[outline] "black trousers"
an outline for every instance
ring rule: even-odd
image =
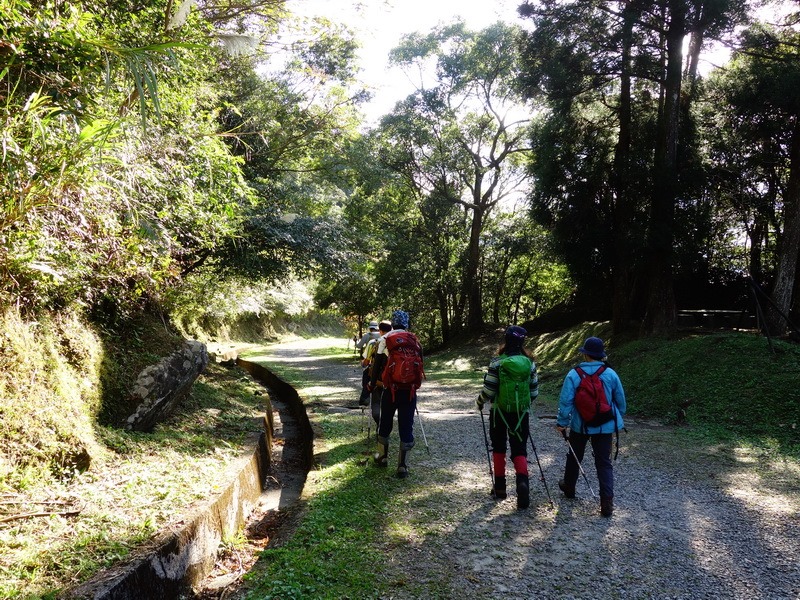
[[[612,434],[584,434],[578,431],[570,430],[569,441],[577,457],[578,461],[582,462],[587,444],[591,441],[601,497],[614,497],[614,484],[613,465],[611,457],[612,447]],[[564,483],[571,488],[575,486],[580,473],[578,464],[570,451],[568,451],[564,475]]]
[[[512,461],[515,456],[527,456],[527,446],[530,428],[529,421],[529,413],[524,414],[517,430],[513,431],[521,417],[515,413],[502,412],[502,416],[499,410],[492,408],[490,412],[490,435],[493,452],[505,454],[510,445]]]

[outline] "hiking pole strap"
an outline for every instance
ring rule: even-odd
[[[491,455],[485,421],[484,414],[482,408],[480,410],[481,420],[483,428],[484,438],[486,449],[487,457],[489,468],[489,473],[492,480],[492,484],[494,485],[494,478],[492,462]]]

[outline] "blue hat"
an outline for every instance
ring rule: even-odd
[[[398,329],[407,329],[409,324],[409,316],[407,312],[401,310],[397,310],[392,313],[391,320],[392,327]]]
[[[524,342],[527,332],[525,329],[519,326],[512,325],[506,329],[504,336],[506,345],[521,347]]]
[[[590,337],[585,340],[583,346],[578,350],[583,354],[599,360],[606,358],[606,353],[604,349],[604,343],[602,339],[595,337]]]

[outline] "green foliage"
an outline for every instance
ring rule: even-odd
[[[179,286],[164,301],[176,326],[188,336],[201,340],[230,339],[255,342],[274,337],[281,325],[310,314],[313,307],[311,291],[308,283],[293,279],[280,283],[262,282],[236,277],[221,278],[209,273],[198,273],[184,278]]]
[[[7,90],[2,107],[4,123],[0,191],[3,210],[0,221],[0,269],[5,277],[0,299],[36,309],[41,305],[62,306],[77,301],[96,307],[105,302],[114,305],[113,313],[134,311],[146,294],[156,295],[178,272],[177,264],[194,261],[223,235],[230,235],[230,205],[247,196],[234,161],[214,137],[212,114],[201,103],[209,98],[200,79],[188,87],[176,70],[188,64],[174,50],[194,47],[181,42],[145,43],[136,48],[125,43],[137,41],[123,36],[115,39],[113,27],[98,33],[98,18],[75,7],[63,12],[48,4],[39,11],[20,1],[7,32],[13,44],[0,65],[0,78]],[[134,128],[118,113],[125,113],[138,96],[142,119],[150,107],[159,118],[158,127],[150,131]],[[61,46],[82,58],[56,64],[48,62]],[[153,39],[160,32],[142,29],[138,41]],[[190,119],[195,126],[177,126]],[[123,89],[130,82],[132,93]],[[163,86],[157,91],[156,77]]]
[[[516,29],[498,24],[477,32],[467,30],[462,22],[435,28],[429,33],[407,35],[392,53],[392,60],[410,71],[434,62],[439,80],[435,87],[420,85],[418,90],[397,105],[368,138],[375,148],[366,152],[356,146],[355,185],[345,215],[361,226],[367,215],[378,228],[369,235],[374,241],[375,281],[381,308],[401,306],[410,311],[416,327],[433,343],[448,339],[465,326],[479,327],[485,318],[481,269],[494,264],[483,260],[484,246],[481,239],[490,224],[497,204],[509,201],[525,186],[521,155],[527,151],[522,142],[524,117],[518,119],[519,99],[514,88]],[[371,162],[363,160],[365,154],[373,158]],[[379,183],[375,176],[377,172],[383,176]]]
[[[790,447],[799,445],[800,408],[795,374],[800,366],[800,349],[795,345],[773,340],[775,354],[771,353],[765,338],[746,334],[718,334],[691,337],[670,341],[657,339],[632,342],[615,353],[614,364],[622,377],[632,414],[657,417],[675,421],[684,412],[689,423],[717,426],[751,436],[774,436]]]

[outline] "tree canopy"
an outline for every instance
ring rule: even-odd
[[[281,0],[240,0],[222,5],[196,0],[146,0],[132,7],[112,0],[17,0],[0,6],[0,110],[3,118],[0,190],[0,301],[32,312],[80,304],[99,319],[118,319],[153,304],[175,311],[198,304],[188,299],[213,285],[262,294],[269,287],[304,280],[319,304],[361,321],[404,307],[430,342],[439,343],[487,324],[527,323],[559,305],[581,318],[613,318],[615,333],[669,334],[680,308],[742,307],[748,277],[771,293],[770,330],[785,333],[800,307],[797,272],[800,225],[796,88],[797,42],[791,15],[767,27],[753,18],[757,3],[740,0],[696,2],[532,1],[519,5],[523,27],[494,22],[472,31],[461,20],[406,35],[390,57],[410,75],[421,74],[416,91],[398,102],[372,130],[361,124],[359,106],[370,98],[358,81],[357,40],[346,26],[319,18],[299,30]],[[731,64],[706,74],[699,68],[702,51],[716,41],[735,47]]]

